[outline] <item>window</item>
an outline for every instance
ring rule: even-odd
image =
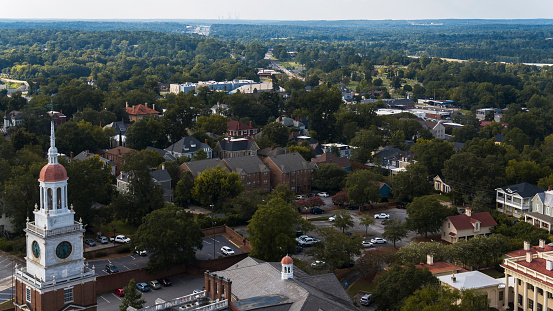
[[[291,187],[291,191],[295,191],[295,187]]]
[[[549,292],[547,292],[547,298],[549,299],[553,299],[553,293]]]
[[[448,228],[450,228],[450,223],[448,221]]]
[[[552,216],[551,215],[551,208],[548,206],[546,206],[546,215]]]
[[[295,171],[293,171],[292,173],[291,171],[291,176],[295,176]]]
[[[543,296],[543,289],[541,288],[537,288],[538,295],[539,294]]]
[[[264,172],[264,176],[268,176],[268,172]]]
[[[262,182],[266,185],[268,182],[269,181],[265,180]]]
[[[247,182],[247,186],[250,187],[251,186],[251,182]]]
[[[534,291],[534,286],[530,284],[527,285],[527,286],[530,291]]]
[[[73,300],[73,288],[69,288],[64,290],[64,303],[72,302]]]
[[[501,302],[504,298],[504,291],[499,291],[499,299]]]
[[[543,308],[542,304],[538,303],[537,304],[537,311],[543,311]]]
[[[31,289],[28,287],[26,287],[26,301],[30,303],[31,303]]]
[[[518,304],[520,304],[521,306],[523,299],[523,297],[520,293],[518,296]]]
[[[532,299],[528,299],[528,307],[529,309],[533,309],[533,307],[534,301]]]
[[[291,182],[294,183],[297,181],[294,179],[292,179]]]

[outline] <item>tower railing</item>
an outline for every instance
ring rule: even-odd
[[[31,284],[35,287],[39,289],[60,285],[61,285],[75,281],[96,276],[95,272],[92,268],[85,267],[80,274],[70,276],[63,278],[52,280],[47,281],[41,280],[28,273],[25,267],[14,270],[16,277]]]
[[[35,225],[35,222],[27,222],[25,231],[34,233],[43,237],[48,237],[65,234],[72,233],[76,231],[84,231],[82,223],[77,222],[75,221],[73,225],[52,229],[47,229],[41,228]]]

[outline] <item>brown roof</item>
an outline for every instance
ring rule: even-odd
[[[468,272],[468,271],[456,265],[447,262],[441,261],[437,261],[439,262],[434,262],[433,266],[426,263],[422,263],[415,266],[421,268],[426,268],[433,274],[451,271],[454,272],[458,273],[463,272]]]
[[[317,164],[324,164],[333,163],[342,168],[349,167],[351,166],[351,163],[349,159],[345,157],[338,157],[333,154],[334,153],[325,152],[327,153],[323,153],[320,157],[310,160],[312,165]]]
[[[118,156],[121,156],[133,150],[135,150],[130,148],[122,146],[118,146],[118,147],[105,151],[105,154],[110,154]]]
[[[39,180],[39,181],[48,182],[53,182],[66,180],[68,179],[66,170],[63,165],[59,164],[46,164],[42,169],[40,173]]]
[[[473,213],[470,217],[464,214],[463,215],[449,216],[448,218],[449,220],[457,230],[468,229],[473,228],[472,222],[480,221],[482,227],[493,226],[497,224],[489,212],[482,212],[480,213]]]
[[[528,262],[524,260],[520,261],[516,261],[515,263],[528,269],[517,269],[511,266],[503,264],[501,266],[517,272],[548,286],[553,286],[553,284],[535,276],[532,272],[537,272],[547,276],[553,279],[553,271],[546,270],[546,259],[542,258],[533,258],[531,262]],[[529,274],[527,270],[532,270]]]
[[[247,130],[252,129],[254,128],[246,124],[235,120],[229,119],[231,120],[227,122],[227,126],[228,130]]]
[[[127,107],[126,110],[127,114],[132,115],[148,115],[159,114],[159,112],[153,109],[147,107],[144,105],[140,104],[132,107]]]
[[[506,254],[506,257],[512,257],[510,258],[525,256],[526,252],[530,252],[533,254],[540,252],[546,252],[553,251],[553,247],[546,243],[545,248],[538,247],[540,246],[535,246],[531,247],[529,251],[522,249],[512,251]]]

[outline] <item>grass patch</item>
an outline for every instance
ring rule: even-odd
[[[359,291],[374,292],[378,283],[377,280],[379,279],[373,275],[366,275],[368,276],[361,277],[347,288],[347,292],[350,297],[352,297],[356,295]],[[380,272],[376,274],[378,276],[383,272]]]
[[[447,202],[451,202],[451,198],[447,196],[443,195],[437,195],[433,197],[439,200]]]
[[[471,112],[470,110],[466,110],[462,109],[457,112],[459,112],[463,114],[467,114]]]
[[[310,218],[309,221],[323,221],[327,220],[332,216],[320,216],[318,217]]]
[[[121,221],[116,221],[106,225],[102,226],[101,229],[106,232],[110,232],[109,236],[113,235],[113,229],[112,225],[115,225],[115,234],[134,235],[136,232],[138,228],[137,227],[130,224],[127,224]]]

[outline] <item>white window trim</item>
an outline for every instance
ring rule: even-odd
[[[31,303],[32,297],[32,295],[31,288],[30,288],[26,286],[26,301],[30,303]]]
[[[74,301],[74,298],[73,287],[69,287],[71,288],[65,288],[64,291],[64,303],[69,303]],[[67,299],[68,294],[70,294],[70,300]]]

